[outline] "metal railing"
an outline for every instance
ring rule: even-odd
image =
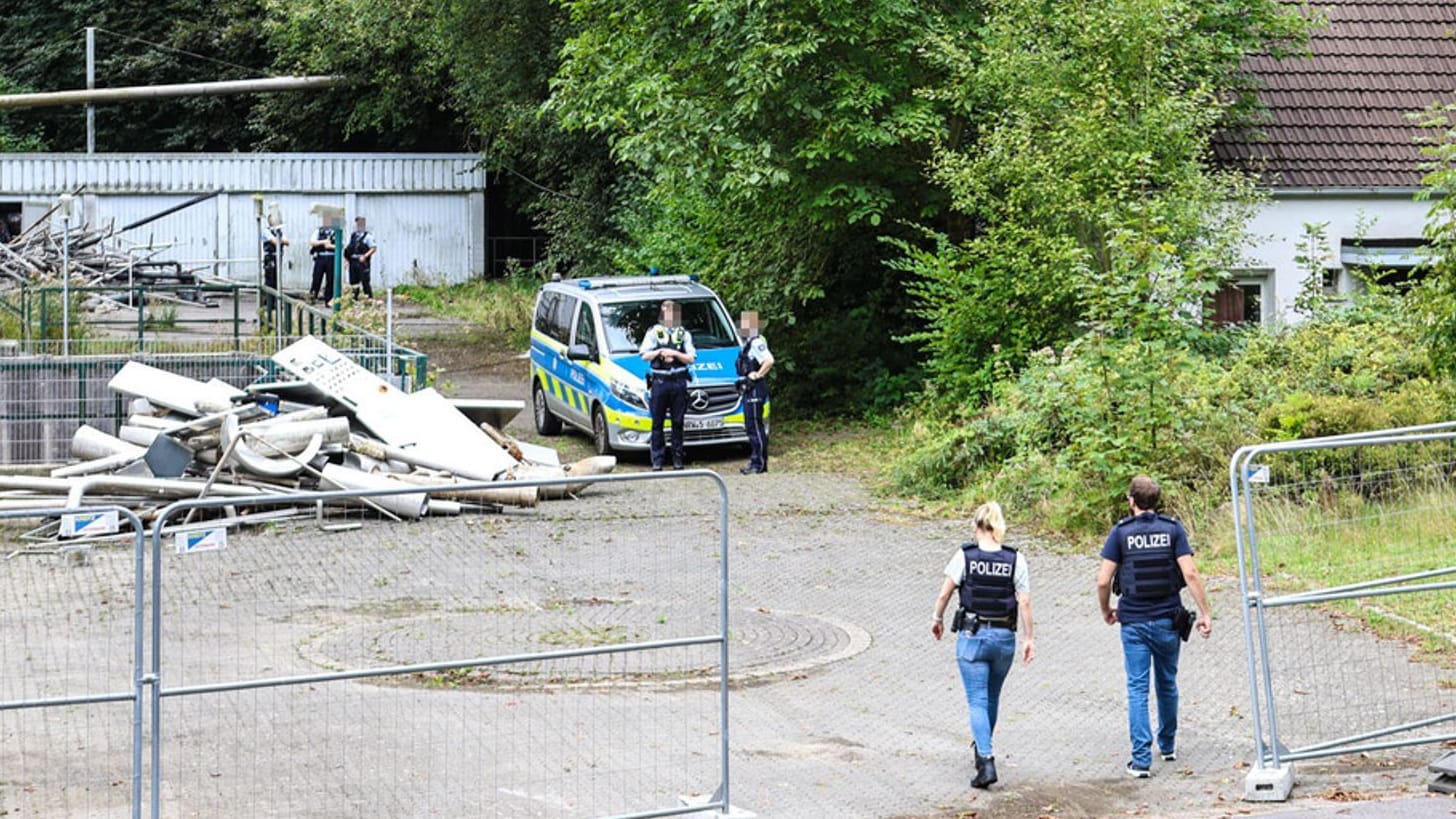
[[[1456,651],[1456,638],[1442,621],[1453,609],[1456,568],[1448,537],[1456,530],[1456,422],[1242,447],[1229,461],[1256,767],[1265,770],[1301,760],[1454,740],[1456,733],[1423,730],[1456,720],[1452,681],[1441,667]]]
[[[728,651],[729,617],[728,495],[725,482],[712,471],[511,482],[522,487],[588,483],[603,493],[646,481],[672,481],[672,495],[687,499],[691,482],[711,481],[718,507],[696,519],[708,542],[694,543],[679,530],[661,541],[633,542],[642,532],[632,519],[614,518],[575,532],[571,524],[514,516],[502,525],[497,508],[429,500],[454,516],[389,523],[363,504],[436,491],[419,487],[177,501],[156,512],[147,550],[138,535],[135,572],[126,592],[136,603],[128,670],[131,692],[64,691],[57,695],[3,698],[0,714],[35,709],[52,723],[40,735],[20,725],[0,750],[0,804],[38,815],[116,810],[105,787],[74,794],[64,774],[13,764],[10,755],[67,734],[104,734],[111,722],[77,722],[76,704],[95,699],[133,703],[133,719],[114,719],[132,730],[132,816],[199,815],[573,815],[668,816],[729,809]],[[1,631],[7,664],[35,644],[34,622],[64,629],[77,602],[56,597],[34,604],[28,618]],[[489,530],[498,525],[541,527],[539,550],[492,546]],[[100,665],[118,650],[81,633],[67,638],[70,656]],[[318,517],[316,502],[357,500],[361,511]],[[670,797],[712,787],[718,788],[707,800],[685,804]],[[239,534],[236,523],[271,515],[271,523]],[[450,485],[450,492],[500,488],[500,483]],[[0,576],[0,594],[25,579],[13,572]],[[662,494],[658,488],[624,500],[640,504]],[[85,759],[100,766],[104,758],[88,747]]]
[[[5,784],[0,786],[0,807],[17,802],[2,798],[6,786],[27,792],[35,815],[95,815],[117,808],[116,785],[127,781],[131,816],[140,816],[143,805],[143,692],[149,681],[144,678],[144,604],[145,529],[137,514],[118,506],[59,507],[0,511],[0,521],[45,518],[51,527],[70,525],[78,534],[59,547],[27,546],[7,551],[6,605],[0,608],[0,708],[0,769],[5,770]],[[129,716],[92,717],[98,706],[130,703]],[[99,544],[131,540],[131,555],[100,551]],[[129,616],[112,618],[109,613],[129,609]],[[112,739],[125,746],[124,752],[112,748]],[[132,534],[114,534],[125,524]],[[120,582],[130,568],[131,583]]]

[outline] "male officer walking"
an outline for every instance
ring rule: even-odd
[[[649,363],[649,399],[651,418],[650,451],[653,471],[662,471],[666,456],[664,422],[670,411],[672,421],[672,461],[674,469],[683,469],[685,460],[684,441],[684,427],[687,404],[687,385],[696,354],[690,333],[681,326],[681,308],[675,301],[666,300],[660,306],[661,321],[647,331],[640,346],[641,357]]]
[[[365,217],[359,215],[355,220],[355,228],[345,248],[345,257],[348,263],[349,281],[357,298],[361,286],[365,297],[372,298],[371,275],[371,261],[377,250],[376,244],[372,234],[367,230]]]
[[[314,263],[309,293],[310,299],[317,301],[321,292],[324,304],[333,300],[333,278],[335,250],[334,229],[325,223],[317,229],[314,239],[310,241],[310,252],[313,256]]]
[[[736,365],[743,394],[744,422],[750,445],[750,462],[740,472],[745,475],[767,472],[767,449],[768,437],[763,418],[764,408],[769,398],[766,376],[774,364],[774,359],[759,331],[758,315],[756,311],[741,312],[739,332],[743,341]]]
[[[1181,643],[1176,621],[1184,617],[1180,589],[1187,585],[1199,610],[1196,627],[1204,639],[1211,635],[1211,618],[1202,579],[1196,568],[1184,527],[1178,520],[1155,512],[1160,502],[1160,487],[1151,477],[1139,476],[1132,479],[1127,497],[1132,514],[1118,522],[1108,535],[1101,553],[1102,561],[1096,582],[1098,598],[1104,620],[1109,624],[1120,623],[1127,685],[1128,722],[1132,753],[1125,772],[1138,779],[1150,776],[1152,735],[1149,721],[1148,702],[1150,666],[1153,674],[1158,716],[1157,746],[1163,761],[1175,761],[1178,701],[1177,672]],[[1115,581],[1120,598],[1116,609],[1109,604]]]

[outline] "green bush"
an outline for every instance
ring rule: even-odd
[[[994,496],[1017,517],[1030,518],[1053,530],[1086,535],[1099,532],[1123,513],[1126,483],[1133,474],[1148,473],[1163,483],[1166,508],[1191,523],[1227,526],[1228,462],[1235,449],[1248,444],[1425,424],[1450,419],[1456,406],[1456,382],[1432,378],[1429,357],[1400,310],[1355,309],[1328,313],[1298,326],[1248,329],[1206,335],[1190,344],[1088,335],[1059,351],[1044,349],[1029,356],[1015,373],[1001,372],[991,400],[983,407],[918,406],[906,417],[943,419],[908,423],[910,441],[887,472],[890,486],[903,493],[971,503]],[[1392,450],[1366,465],[1374,469],[1406,463],[1411,454]],[[1303,465],[1317,475],[1319,463]]]

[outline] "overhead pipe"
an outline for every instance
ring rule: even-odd
[[[239,80],[75,90],[0,95],[0,109],[17,109],[92,104],[101,104],[176,97],[205,96],[325,89],[338,85],[342,77],[335,75],[309,75],[305,76],[262,78]]]

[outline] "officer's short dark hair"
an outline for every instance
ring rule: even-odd
[[[1156,481],[1147,475],[1140,475],[1132,479],[1128,492],[1128,497],[1138,509],[1149,511],[1156,510],[1160,502],[1161,494],[1160,487]]]

